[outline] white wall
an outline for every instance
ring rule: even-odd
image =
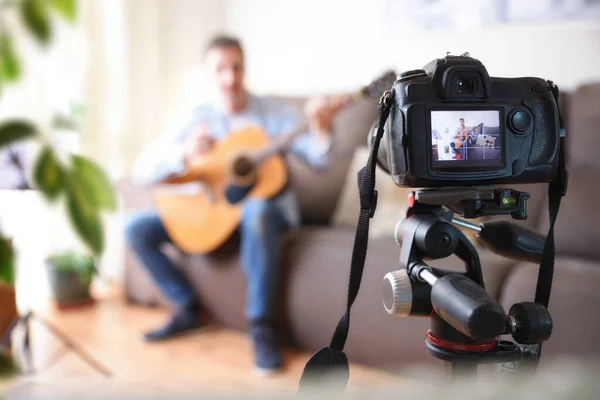
[[[146,141],[164,132],[173,114],[179,109],[184,97],[184,78],[189,70],[201,62],[203,46],[210,36],[223,28],[225,19],[223,7],[220,0],[125,0],[126,27],[125,34],[127,45],[127,87],[129,95],[125,146],[128,165]]]
[[[216,32],[224,29],[225,23],[224,3],[219,0],[104,0],[100,2],[85,1],[83,9],[84,24],[90,49],[92,62],[87,71],[86,92],[87,113],[83,151],[105,165],[115,178],[126,174],[133,160],[146,143],[166,130],[175,113],[181,110],[193,90],[186,88],[186,76],[201,62],[202,50],[207,40]]]
[[[554,80],[563,88],[570,89],[582,82],[600,80],[600,25],[590,23],[539,23],[517,24],[479,28],[466,28],[460,31],[441,31],[433,32],[419,31],[407,32],[401,27],[394,27],[384,0],[251,0],[226,0],[227,29],[243,38],[249,54],[249,84],[259,92],[296,93],[301,94],[350,88],[368,80],[389,65],[399,71],[420,68],[430,60],[445,55],[446,50],[458,55],[466,51],[483,62],[491,76],[538,76]]]

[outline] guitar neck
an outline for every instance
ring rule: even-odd
[[[307,132],[309,125],[305,123],[298,126],[291,131],[275,139],[268,145],[264,148],[255,152],[251,157],[255,163],[259,163],[273,155],[282,152],[286,150],[291,142],[299,136]],[[350,99],[345,105],[344,107],[364,97],[364,94],[360,91],[349,93],[346,94]]]
[[[305,132],[309,128],[308,124],[302,124],[291,131],[275,139],[262,149],[257,151],[253,153],[251,157],[253,161],[257,164],[263,161],[273,155],[281,152],[285,150],[293,140]]]

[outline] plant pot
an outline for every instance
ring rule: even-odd
[[[16,298],[15,289],[13,285],[8,285],[0,282],[0,337],[3,336],[6,331],[13,323],[18,316],[16,304]]]
[[[82,282],[80,275],[75,271],[57,268],[56,264],[48,259],[46,262],[51,292],[58,308],[70,308],[76,306],[93,304],[93,299],[90,294],[90,281],[86,282]]]

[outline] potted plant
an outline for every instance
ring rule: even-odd
[[[47,258],[46,263],[48,275],[51,291],[57,306],[60,309],[86,304],[91,304],[93,300],[90,294],[90,287],[93,277],[97,272],[94,258],[86,254],[73,251],[65,251],[67,252],[58,253]]]
[[[29,118],[13,118],[0,121],[0,151],[6,151],[11,146],[23,141],[36,141],[39,146],[39,152],[32,164],[32,173],[28,174],[15,157],[15,169],[20,170],[26,183],[25,189],[34,188],[51,204],[59,204],[64,205],[69,222],[79,238],[94,257],[99,258],[104,250],[104,238],[103,213],[117,210],[117,201],[114,188],[101,166],[85,156],[71,153],[61,154],[51,139],[51,133],[59,129],[68,129],[77,132],[80,124],[77,120],[81,113],[71,110],[70,115],[56,115],[51,126],[41,126]],[[69,22],[76,22],[78,0],[22,0],[6,1],[0,0],[0,96],[4,86],[16,83],[23,74],[22,61],[18,49],[14,44],[16,35],[22,31],[28,33],[41,48],[46,48],[51,44],[55,30],[52,18],[56,15]],[[87,256],[67,256],[63,254],[47,258],[47,263],[52,276],[53,285],[64,289],[65,283],[59,284],[55,278],[67,279],[72,283],[82,284],[84,274],[82,270],[89,268],[90,261],[95,271],[95,260]],[[74,280],[65,271],[74,269],[81,280]],[[8,258],[7,254],[0,252],[0,266],[5,264]],[[16,17],[8,21],[7,15],[12,14]],[[81,288],[74,288],[72,295]],[[23,25],[18,27],[13,24]]]

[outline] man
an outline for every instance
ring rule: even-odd
[[[466,154],[465,149],[469,144],[471,139],[469,135],[475,130],[475,127],[469,127],[465,126],[464,118],[459,118],[460,126],[457,130],[454,139],[456,139],[449,144],[453,150],[455,154],[454,159],[465,159]],[[457,142],[461,143],[461,145],[457,145]]]
[[[184,172],[189,161],[211,150],[216,141],[225,137],[228,133],[249,124],[261,125],[271,137],[288,132],[301,122],[302,116],[296,115],[293,108],[279,100],[251,95],[244,87],[244,54],[239,40],[226,36],[218,36],[209,43],[205,52],[205,64],[217,87],[217,97],[212,103],[196,109],[190,121],[179,133],[161,138],[147,148],[140,156],[134,166],[133,179],[142,185],[161,181]],[[250,322],[250,334],[255,352],[256,367],[262,372],[269,372],[281,367],[281,357],[277,344],[274,326],[275,312],[275,298],[278,286],[283,233],[300,225],[300,214],[292,189],[287,189],[271,200],[248,200],[243,205],[241,226],[241,265],[247,277],[247,297],[246,314]],[[171,240],[156,212],[131,215],[126,227],[126,237],[129,245],[159,286],[175,305],[175,312],[166,325],[143,336],[150,341],[166,339],[201,326],[206,322],[202,315],[202,307],[188,281],[161,251],[158,246]],[[312,131],[294,140],[290,149],[303,157],[312,167],[326,166],[334,115],[347,99],[343,96],[327,101],[321,98],[309,100],[305,109]]]

